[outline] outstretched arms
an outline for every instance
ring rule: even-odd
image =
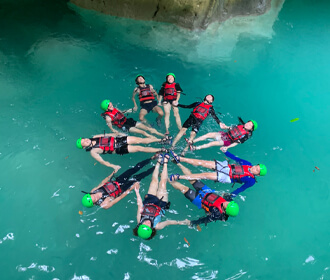
[[[90,153],[93,158],[100,163],[108,167],[110,167],[114,169],[116,173],[121,167],[122,166],[111,164],[110,162],[103,160],[101,156],[97,153],[94,151],[92,149]]]
[[[137,223],[139,223],[141,218],[141,214],[143,206],[142,198],[141,197],[139,192],[140,184],[138,181],[135,185],[134,183],[134,189],[136,194],[137,200],[137,207],[138,205],[137,214]]]
[[[186,219],[185,220],[179,221],[172,220],[168,220],[163,222],[158,223],[155,228],[156,230],[160,230],[164,228],[169,225],[188,225],[189,227],[190,223],[190,220]]]

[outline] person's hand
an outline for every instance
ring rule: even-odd
[[[139,192],[140,184],[141,183],[137,182],[134,184],[134,190],[137,192]]]
[[[172,102],[172,105],[177,107],[178,105],[179,104],[177,100],[176,100]]]
[[[220,148],[221,151],[225,153],[228,149],[229,148],[224,146]]]
[[[190,220],[186,219],[180,222],[181,225],[186,225],[190,226],[191,222]]]
[[[114,169],[115,173],[117,173],[121,167],[122,166],[117,165],[113,167],[115,168]]]
[[[220,128],[223,129],[229,129],[229,127],[225,125],[225,124],[220,122]]]
[[[161,108],[162,104],[161,102],[160,102],[158,102],[158,106],[160,106]]]
[[[134,106],[133,110],[135,113],[138,109],[138,107],[136,106]]]

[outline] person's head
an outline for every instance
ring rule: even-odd
[[[248,121],[248,122],[244,124],[244,128],[247,130],[253,131],[257,129],[258,125],[256,121],[252,120]]]
[[[133,229],[133,234],[136,236],[138,236],[143,239],[148,240],[152,239],[156,234],[156,229],[151,227],[151,221],[149,220],[145,220],[142,224],[136,225],[138,226]]]
[[[214,96],[210,94],[209,94],[205,96],[203,101],[208,104],[212,104],[214,100]]]
[[[91,140],[88,138],[79,138],[76,142],[76,147],[80,149],[83,149],[91,145]]]
[[[225,213],[229,216],[234,217],[238,215],[239,211],[239,207],[237,203],[233,201],[227,202],[229,201],[227,201],[223,203],[222,206],[225,211]]]
[[[111,104],[110,100],[103,100],[100,106],[102,110],[106,111],[108,110],[112,110],[114,108],[112,102]]]
[[[85,207],[89,208],[93,207],[94,203],[98,201],[102,196],[102,193],[100,192],[98,192],[94,194],[85,194],[82,199],[82,203]]]
[[[267,174],[267,169],[265,165],[263,164],[260,164],[253,166],[250,168],[250,172],[255,175],[264,176]]]
[[[166,82],[170,84],[174,82],[176,77],[174,73],[168,73],[166,76]]]
[[[145,79],[143,75],[142,74],[138,74],[135,79],[135,81],[137,85],[144,84],[145,83]]]

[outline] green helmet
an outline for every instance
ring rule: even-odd
[[[142,224],[142,225],[139,226],[137,233],[139,237],[143,239],[147,239],[151,236],[152,232],[152,231],[151,227]]]
[[[267,173],[267,169],[265,165],[263,164],[259,164],[260,170],[260,176],[265,176]]]
[[[76,142],[76,144],[77,148],[82,149],[83,149],[81,142],[82,138],[81,136]]]
[[[227,206],[225,211],[227,215],[234,217],[238,215],[239,211],[239,207],[237,203],[233,201],[231,201]]]
[[[254,127],[253,130],[256,130],[258,127],[258,125],[256,121],[252,120],[249,120],[253,123]]]
[[[170,75],[174,77],[175,80],[176,78],[176,77],[174,73],[169,73],[166,75],[166,79],[167,81],[167,77]]]
[[[93,206],[93,202],[90,194],[87,194],[83,196],[82,201],[83,206],[88,207],[86,208],[91,208]]]
[[[107,111],[110,101],[111,100],[103,100],[100,106],[102,110]]]

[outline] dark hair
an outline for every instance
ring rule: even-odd
[[[152,232],[151,236],[147,239],[144,240],[150,240],[155,236],[157,231],[156,230],[155,228],[152,228]],[[140,225],[139,223],[133,230],[133,234],[134,236],[138,236],[138,229]]]

